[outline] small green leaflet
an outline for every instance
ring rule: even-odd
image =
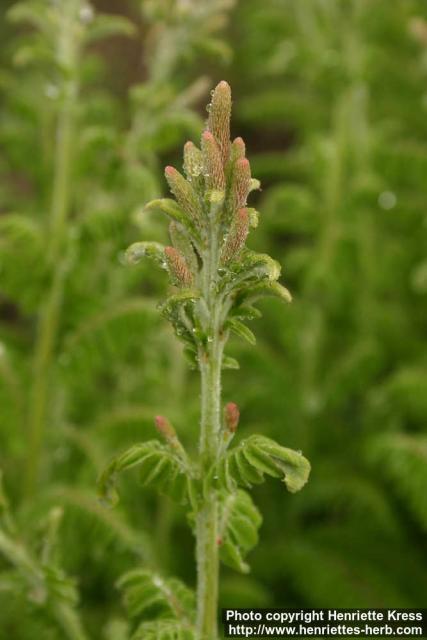
[[[236,319],[231,319],[227,321],[226,326],[231,329],[231,331],[248,342],[252,345],[256,345],[256,340],[255,336],[251,330],[243,323]]]
[[[281,478],[290,492],[294,493],[298,491],[304,486],[308,479],[310,471],[310,463],[301,453],[284,447],[269,438],[259,435],[253,435],[242,442],[236,447],[230,450],[224,458],[219,462],[219,477],[228,490],[232,491],[236,484],[245,487],[249,488],[253,485],[262,483],[264,479],[264,473],[273,477]]]
[[[159,210],[166,214],[170,219],[178,223],[189,230],[192,236],[198,235],[189,217],[179,206],[173,199],[167,198],[163,198],[154,200],[145,205],[144,209],[149,211],[154,210]]]
[[[163,267],[165,262],[164,251],[164,245],[156,242],[136,242],[129,246],[125,254],[127,262],[131,264],[137,264],[145,257],[153,260],[158,264]]]
[[[229,356],[224,356],[222,362],[222,369],[225,370],[230,370],[228,369],[236,370],[240,368],[239,362],[234,358]]]
[[[243,561],[247,554],[258,542],[258,530],[262,522],[262,517],[248,493],[242,490],[238,490],[231,493],[223,491],[219,496],[219,525],[220,557],[223,563],[246,574],[249,570],[249,565]]]
[[[194,592],[178,579],[172,578],[165,578],[159,574],[145,569],[135,569],[124,574],[117,583],[118,588],[122,591],[125,605],[131,618],[140,619],[173,619],[192,626],[195,612],[195,599]]]
[[[166,620],[158,620],[160,621],[148,622],[143,622],[132,636],[132,640],[195,640],[195,635],[193,630],[176,621]]]

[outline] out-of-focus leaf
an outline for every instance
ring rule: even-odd
[[[247,554],[258,542],[258,530],[262,522],[262,517],[248,493],[241,490],[229,493],[221,492],[219,500],[219,523],[220,553],[221,560],[227,565],[243,573],[247,573],[250,569],[244,559]]]

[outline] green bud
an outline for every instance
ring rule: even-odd
[[[194,221],[200,220],[200,206],[197,195],[190,183],[175,169],[168,165],[165,170],[165,176],[170,188],[178,203],[185,213]]]
[[[220,150],[211,131],[205,131],[202,136],[201,146],[202,145],[203,164],[206,180],[207,188],[220,191],[225,191],[225,178],[223,165]]]
[[[230,230],[226,238],[221,255],[221,259],[224,264],[235,260],[243,248],[245,244],[249,229],[249,216],[247,208],[242,208],[237,211]]]
[[[227,82],[221,81],[216,87],[213,92],[212,99],[209,110],[208,129],[213,135],[219,147],[224,167],[228,161],[230,153],[230,129],[231,107],[231,88]]]
[[[184,257],[190,270],[193,274],[197,273],[199,269],[198,258],[192,243],[188,235],[183,227],[175,222],[171,222],[169,226],[169,233],[172,244]]]
[[[234,139],[232,144],[231,153],[231,158],[233,162],[234,162],[241,158],[244,158],[246,154],[246,147],[244,142],[242,138],[238,137],[238,138]]]
[[[189,140],[184,146],[184,171],[186,175],[188,180],[192,180],[202,175],[203,171],[203,165],[202,152]]]
[[[193,276],[189,268],[183,255],[173,247],[165,247],[164,252],[168,269],[174,284],[181,287],[189,288],[193,283]]]
[[[251,187],[251,170],[249,161],[245,158],[239,158],[235,164],[233,172],[233,191],[234,205],[235,209],[239,209],[245,206]]]

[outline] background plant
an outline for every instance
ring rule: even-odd
[[[126,236],[137,224],[156,230],[152,220],[137,221],[136,203],[150,196],[156,185],[156,152],[173,147],[173,139],[165,143],[163,132],[167,129],[188,131],[200,121],[188,106],[198,93],[191,87],[186,94],[184,72],[179,78],[164,73],[161,85],[150,78],[133,90],[153,129],[137,134],[138,125],[115,96],[99,84],[105,74],[96,48],[101,37],[114,41],[137,36],[137,28],[122,16],[96,15],[91,5],[76,0],[70,3],[41,2],[15,3],[8,16],[12,22],[25,25],[10,46],[17,72],[4,72],[5,109],[1,134],[6,153],[2,166],[1,266],[2,270],[2,417],[6,426],[1,461],[14,508],[20,495],[31,495],[31,502],[21,500],[17,526],[8,535],[4,555],[20,572],[19,556],[38,543],[39,532],[25,524],[44,517],[51,504],[66,504],[66,517],[61,533],[63,549],[77,527],[85,527],[91,543],[68,556],[68,567],[74,574],[91,564],[83,590],[90,592],[96,583],[102,583],[104,570],[98,560],[103,549],[115,544],[120,557],[154,558],[154,545],[142,534],[136,535],[124,516],[108,515],[98,506],[93,488],[99,465],[110,445],[117,446],[117,427],[140,425],[145,418],[145,406],[136,402],[130,371],[135,367],[144,383],[146,404],[150,402],[150,388],[158,393],[155,380],[169,376],[179,393],[180,363],[175,364],[168,333],[163,332],[143,345],[134,338],[158,325],[151,301],[133,298],[138,279],[123,268],[118,257],[126,243]],[[51,605],[42,598],[34,608],[35,615],[19,621],[11,607],[2,607],[3,625],[13,635],[36,633],[37,615]],[[205,27],[215,34],[221,26],[208,20],[223,16],[232,3],[212,3],[202,15]],[[176,102],[173,109],[151,112],[150,96],[160,89]],[[157,370],[144,367],[156,343]],[[130,146],[137,139],[146,143],[146,150],[136,155]],[[59,621],[47,616],[45,633],[54,633]],[[147,272],[146,289],[157,288],[157,279]],[[89,613],[96,621],[97,609],[86,597]],[[22,589],[16,594],[18,608],[28,594]],[[12,588],[4,590],[4,600],[14,596]],[[150,25],[153,30],[160,26],[153,14]],[[113,565],[105,568],[114,584]],[[81,430],[93,426],[90,438]],[[163,50],[160,42],[155,49],[160,56]],[[185,15],[180,17],[182,29],[186,23]],[[16,544],[17,554],[7,553]],[[161,508],[159,517],[168,525]],[[123,429],[118,436],[126,442]]]
[[[286,325],[272,311],[264,355],[261,345],[246,388],[258,392],[246,400],[255,424],[267,415],[272,434],[278,434],[282,427],[280,416],[285,415],[293,438],[304,436],[303,447],[314,464],[315,478],[291,511],[266,525],[276,542],[264,548],[268,556],[261,555],[259,570],[268,566],[268,582],[275,557],[276,591],[314,603],[368,606],[374,602],[415,603],[425,581],[416,568],[424,563],[425,545],[409,542],[424,537],[425,413],[421,400],[425,381],[425,333],[417,321],[425,312],[425,297],[416,278],[423,260],[425,207],[422,181],[425,135],[418,119],[424,110],[425,70],[416,41],[422,42],[424,9],[417,3],[401,4],[388,13],[384,3],[338,2],[312,2],[308,12],[296,2],[270,2],[270,10],[259,12],[255,4],[242,6],[239,23],[257,25],[260,38],[243,41],[241,51],[248,63],[248,74],[235,74],[246,96],[237,114],[248,131],[258,130],[267,141],[275,131],[270,150],[253,157],[253,166],[264,182],[271,185],[261,203],[271,247],[284,262],[295,297]],[[275,530],[286,517],[288,553],[282,554]],[[276,140],[288,141],[290,149],[284,157]],[[366,539],[381,538],[381,550],[374,543],[367,552]],[[315,573],[316,580],[304,580],[304,568]],[[269,370],[268,383],[264,386],[259,371]],[[238,33],[244,39],[250,27]],[[253,96],[251,86],[259,87]]]

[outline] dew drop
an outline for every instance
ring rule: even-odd
[[[50,99],[54,100],[58,98],[60,93],[59,88],[55,85],[50,83],[45,86],[44,94]]]
[[[94,17],[94,12],[91,6],[89,5],[85,5],[80,9],[79,16],[82,23],[87,24],[91,23],[93,21]]]
[[[396,206],[397,202],[397,198],[395,194],[391,191],[384,191],[379,195],[378,199],[378,203],[380,207],[386,210],[391,210]]]

